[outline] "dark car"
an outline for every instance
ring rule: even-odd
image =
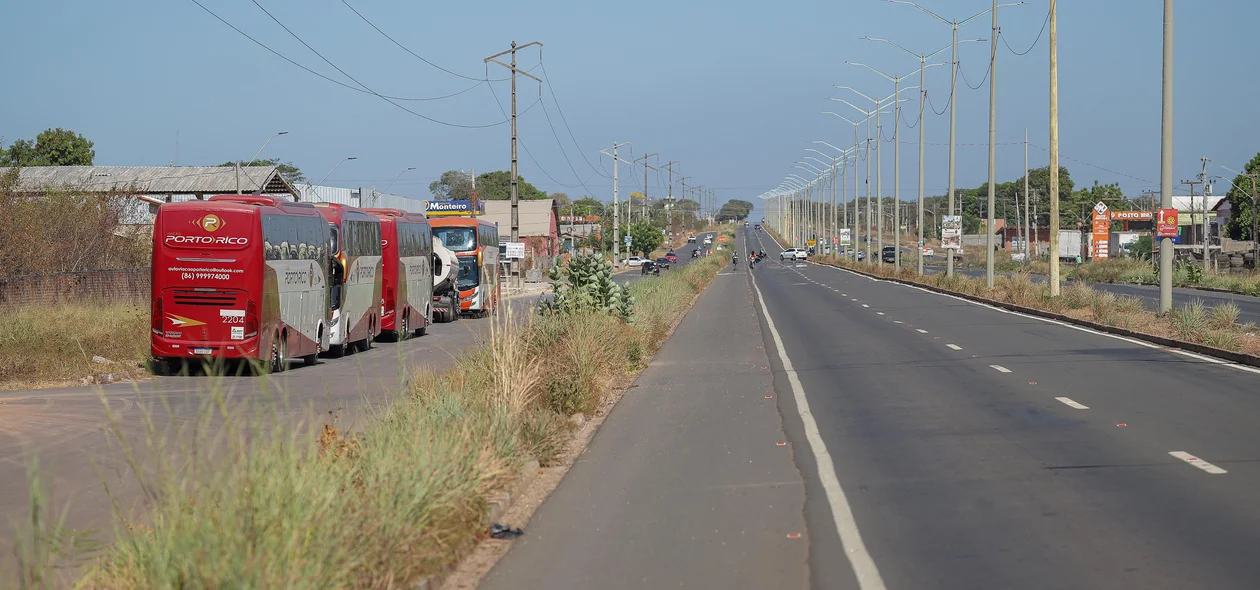
[[[692,258],[696,258],[698,257],[700,252],[699,249],[693,249],[691,252],[691,256]]]
[[[641,274],[659,274],[660,268],[656,263],[650,260],[647,260],[640,266],[641,270]]]
[[[655,264],[661,268],[667,271],[670,267],[671,261],[668,257],[660,257],[655,260]]]
[[[665,253],[665,257],[669,262],[673,263],[677,262],[677,257],[675,253],[671,251],[666,254]]]
[[[885,246],[882,251],[881,256],[882,261],[886,263],[891,263],[895,262],[897,253],[896,246]]]

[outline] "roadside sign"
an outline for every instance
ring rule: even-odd
[[[812,247],[816,246],[816,240],[812,239],[808,239],[806,242],[807,246]]]
[[[627,246],[631,245],[632,241],[632,239],[630,235],[626,235],[623,240],[626,246]]]
[[[506,242],[505,245],[506,249],[505,253],[505,257],[509,259],[525,259],[525,243],[521,242]]]
[[[942,247],[946,249],[961,250],[962,216],[947,215],[942,217]]]
[[[720,235],[722,236],[719,236],[717,241],[720,243],[724,243],[727,241],[727,237],[724,235]]]
[[[833,237],[832,240],[833,245],[837,245],[841,242],[840,241],[839,237]]]
[[[1092,231],[1093,235],[1092,244],[1092,257],[1096,259],[1104,259],[1109,257],[1109,243],[1111,218],[1108,206],[1104,203],[1100,201],[1094,206],[1093,210]]]
[[[851,244],[851,230],[848,228],[840,229],[840,244],[847,246]]]
[[[1179,234],[1178,211],[1174,208],[1160,208],[1157,212],[1157,238],[1176,238]]]

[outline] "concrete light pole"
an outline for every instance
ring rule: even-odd
[[[1160,189],[1161,207],[1170,209],[1173,205],[1173,80],[1174,6],[1173,0],[1164,0],[1163,47],[1163,69],[1161,139],[1161,172]],[[1174,252],[1171,238],[1161,238],[1160,243],[1160,292],[1159,311],[1162,315],[1172,310],[1172,283]],[[1055,193],[1052,197],[1052,204],[1058,195]]]

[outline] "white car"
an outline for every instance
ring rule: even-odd
[[[706,236],[703,241],[704,246],[705,245],[711,245],[714,239],[710,236]]]
[[[636,256],[630,256],[626,261],[626,265],[629,267],[638,267],[642,266],[647,259],[642,257]]]
[[[780,257],[781,261],[790,260],[805,260],[808,254],[806,250],[799,248],[789,248],[780,253]]]

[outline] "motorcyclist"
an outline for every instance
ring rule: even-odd
[[[732,265],[738,266],[738,254],[733,252],[732,257]]]

